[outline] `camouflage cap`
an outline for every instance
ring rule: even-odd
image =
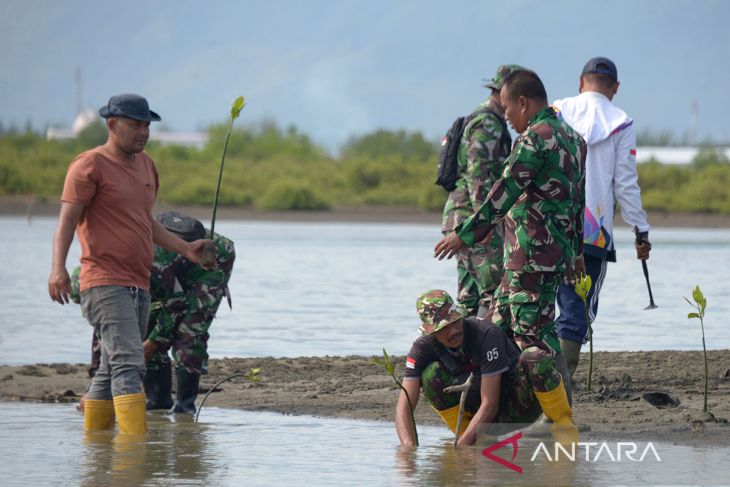
[[[466,314],[465,308],[461,305],[456,305],[451,297],[446,291],[440,290],[431,290],[422,294],[418,299],[416,305],[417,311],[422,322],[419,328],[423,335],[429,335],[442,329],[448,325],[463,318]]]
[[[491,80],[484,80],[485,82],[484,86],[496,90],[500,90],[506,77],[516,71],[525,69],[524,67],[513,64],[508,65],[503,65],[499,66],[495,75]]]

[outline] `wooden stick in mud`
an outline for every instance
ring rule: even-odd
[[[459,404],[459,410],[456,429],[455,432],[454,445],[456,448],[460,433],[466,397],[470,388],[474,374],[472,372],[463,384],[444,388],[444,392],[450,393],[453,392],[461,392]]]

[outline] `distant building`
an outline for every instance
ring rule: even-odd
[[[648,162],[653,159],[663,164],[689,164],[700,151],[700,147],[684,147],[662,146],[639,146],[637,150],[636,158],[638,163]],[[730,159],[730,148],[718,149],[723,152],[726,157]]]
[[[52,127],[48,129],[46,134],[47,140],[59,140],[75,138],[85,129],[94,122],[101,120],[96,110],[92,108],[89,108],[80,112],[75,118],[70,129],[56,128]],[[158,142],[168,145],[177,145],[202,147],[208,142],[208,134],[204,132],[159,132],[151,131],[149,140]]]

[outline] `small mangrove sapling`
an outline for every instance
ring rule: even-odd
[[[239,117],[240,113],[246,104],[245,98],[243,96],[239,96],[232,104],[230,112],[230,121],[228,131],[225,140],[222,154],[213,206],[210,233],[210,237],[212,240],[215,225],[216,213],[218,202],[223,171],[225,158],[228,144],[232,130],[233,122]]]
[[[706,306],[707,302],[699,286],[696,286],[692,292],[692,298],[694,303],[685,297],[684,299],[698,312],[688,313],[688,319],[692,319],[695,318],[700,320],[701,326],[703,351],[704,355],[704,403],[703,412],[708,412],[708,362],[704,330],[704,319]]]
[[[198,422],[199,416],[205,402],[210,394],[220,385],[225,382],[234,378],[240,377],[256,384],[262,382],[262,380],[259,375],[260,368],[251,368],[248,372],[242,373],[241,372],[230,375],[222,379],[209,388],[209,389],[203,398],[194,417],[194,422]]]
[[[383,347],[383,359],[373,359],[372,362],[377,365],[384,367],[387,374],[390,375],[399,387],[405,394],[408,402],[410,417],[415,438],[415,445],[419,446],[418,436],[415,419],[415,415],[412,402],[407,390],[403,386],[401,382],[395,377],[395,367],[385,349]]]

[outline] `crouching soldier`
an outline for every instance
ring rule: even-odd
[[[224,295],[230,300],[227,285],[231,275],[235,258],[234,246],[232,241],[216,233],[211,237],[216,247],[215,266],[208,269],[201,268],[177,253],[155,246],[150,279],[151,302],[147,332],[143,345],[147,371],[144,380],[147,410],[169,409],[171,413],[195,414],[200,376],[207,373],[209,329]],[[203,238],[209,233],[197,219],[172,211],[167,211],[157,215],[155,219],[168,230],[186,241],[192,241]],[[92,362],[88,375],[93,376],[99,364],[100,348],[95,335],[92,342]],[[172,364],[167,351],[172,351],[175,368],[176,389],[174,402],[172,396]],[[72,274],[72,299],[75,298],[78,281],[78,269]]]
[[[466,313],[462,305],[455,305],[450,295],[443,290],[433,290],[420,295],[416,304],[421,321],[420,330],[422,334],[413,344],[407,357],[403,385],[415,409],[421,388],[425,398],[452,431],[456,431],[459,408],[460,392],[443,392],[447,387],[464,383],[473,371],[474,377],[466,399],[458,446],[471,445],[476,441],[479,425],[487,423],[532,423],[544,412],[554,423],[551,428],[554,439],[562,443],[578,442],[578,432],[572,421],[572,413],[561,377],[556,368],[551,349],[541,341],[534,341],[522,351],[502,329],[483,319],[473,318],[465,319]],[[396,429],[402,445],[415,445],[415,435],[411,424],[407,394],[401,391],[396,410]]]

